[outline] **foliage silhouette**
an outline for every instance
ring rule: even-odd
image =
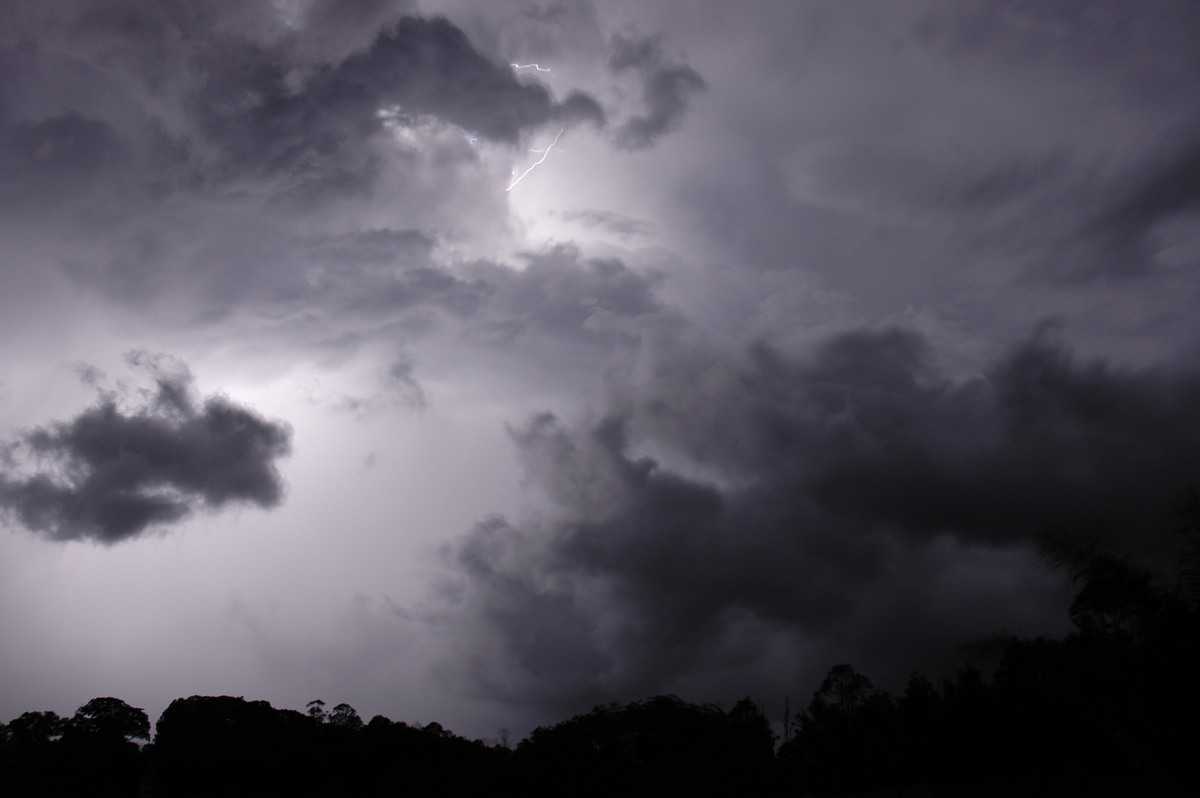
[[[73,795],[118,796],[135,795],[145,776],[145,763],[133,739],[149,738],[149,720],[143,711],[115,698],[94,698],[79,708],[71,719],[63,719],[53,712],[28,712],[15,719],[5,728],[0,747],[0,772],[5,795]]]
[[[765,786],[771,769],[773,738],[766,720],[753,701],[742,700],[729,715],[714,705],[691,705],[670,694],[624,705],[608,704],[551,727],[539,727],[516,748],[517,773],[530,795],[557,795],[604,796],[682,794],[705,796],[754,794]]]
[[[67,725],[68,734],[75,733],[83,737],[113,743],[135,739],[148,740],[150,736],[150,722],[144,710],[130,706],[120,699],[109,697],[91,699],[79,708]]]

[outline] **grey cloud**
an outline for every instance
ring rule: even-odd
[[[521,82],[508,66],[481,55],[461,31],[444,18],[406,17],[380,32],[368,48],[348,55],[341,63],[299,75],[273,49],[256,42],[221,42],[203,56],[208,78],[191,107],[207,137],[221,148],[230,178],[241,174],[286,175],[295,194],[310,202],[313,193],[354,191],[370,182],[378,170],[372,138],[383,131],[379,111],[396,107],[413,120],[425,113],[497,141],[515,142],[522,132],[549,123],[604,122],[600,106],[583,94],[572,94],[559,104],[543,86]]]
[[[577,222],[589,229],[599,229],[612,234],[623,237],[643,236],[649,232],[651,227],[647,222],[613,212],[593,209],[576,209],[556,213],[565,220]]]
[[[0,482],[0,507],[21,526],[55,540],[93,540],[104,543],[116,543],[182,520],[201,510],[215,511],[232,504],[253,504],[267,509],[280,503],[285,488],[274,463],[290,453],[291,430],[284,424],[264,418],[222,396],[198,397],[186,367],[165,358],[136,353],[129,358],[132,365],[145,369],[153,379],[154,389],[144,393],[142,406],[127,408],[117,393],[102,391],[98,403],[72,419],[21,432],[5,447]]]
[[[194,231],[157,227],[152,223],[115,242],[114,253],[103,259],[72,258],[62,266],[75,281],[114,301],[169,301],[181,295],[188,301],[178,312],[189,322],[214,323],[249,308],[272,325],[324,323],[328,334],[339,334],[349,328],[367,328],[426,310],[453,316],[470,315],[485,302],[493,288],[482,280],[462,278],[433,258],[434,239],[416,230],[379,228],[311,234],[251,215],[247,220],[225,210],[211,219],[193,219]]]
[[[1155,264],[1155,244],[1153,236],[1158,226],[1200,205],[1200,133],[1190,130],[1190,135],[1182,136],[1186,144],[1172,149],[1168,156],[1155,158],[1119,191],[1113,190],[1111,203],[1085,227],[1085,233],[1100,241],[1104,251],[1099,261],[1101,268],[1096,270],[1103,274],[1129,277],[1145,275],[1153,271]]]
[[[695,94],[706,88],[706,83],[697,71],[689,66],[672,62],[663,55],[661,40],[657,37],[629,38],[618,35],[613,38],[609,66],[616,73],[631,71],[637,74],[641,81],[641,96],[644,112],[626,119],[614,133],[616,144],[621,148],[634,150],[652,147],[659,138],[679,126]]]
[[[394,28],[384,31],[368,50],[353,55],[340,64],[323,80],[319,93],[333,103],[354,102],[357,97],[373,100],[372,113],[381,100],[423,113],[430,113],[496,140],[515,141],[522,131],[551,121],[564,123],[589,122],[603,124],[603,113],[596,101],[580,93],[572,93],[561,103],[555,103],[544,86],[520,82],[508,65],[494,62],[477,52],[464,33],[444,18],[405,17]]]
[[[386,371],[386,380],[387,386],[400,403],[412,407],[424,407],[427,401],[425,392],[415,375],[415,361],[411,356],[401,355],[391,362]]]
[[[1022,542],[1044,525],[1082,517],[1136,532],[1130,541],[1151,547],[1153,519],[1170,508],[1173,496],[1199,477],[1200,423],[1191,409],[1200,397],[1200,377],[1191,371],[1170,369],[1120,370],[1101,361],[1078,363],[1047,330],[1021,343],[980,377],[955,382],[940,374],[927,341],[913,331],[893,329],[845,333],[827,342],[808,358],[789,357],[765,343],[755,345],[747,359],[715,378],[682,365],[648,396],[636,399],[636,417],[654,439],[667,439],[691,458],[718,468],[729,480],[767,473],[786,480],[820,508],[866,523],[893,525],[919,535],[953,534],[972,544],[1003,545]],[[701,380],[707,396],[679,400],[687,380]]]
[[[364,265],[394,265],[398,263],[429,260],[435,241],[426,234],[416,230],[384,228],[376,228],[349,233],[333,234],[319,234],[310,237],[306,243],[315,260],[335,264]]]
[[[1038,565],[1033,550],[1038,534],[1067,524],[1106,530],[1141,556],[1153,558],[1171,550],[1171,513],[1178,495],[1200,480],[1200,375],[1164,368],[1123,371],[1099,362],[1079,363],[1045,331],[1021,343],[980,377],[954,381],[940,374],[927,341],[909,330],[846,332],[806,355],[786,354],[763,343],[729,360],[718,349],[677,341],[661,343],[649,363],[619,381],[605,413],[573,425],[543,413],[512,432],[529,481],[545,497],[545,509],[517,520],[488,519],[446,552],[451,575],[433,620],[465,626],[462,671],[472,688],[496,698],[535,698],[559,710],[688,685],[699,691],[735,690],[750,677],[782,689],[798,675],[813,679],[836,658],[849,659],[891,679],[952,660],[956,645],[1001,627],[1030,632],[1056,630],[1064,620],[1065,594]],[[549,650],[572,652],[562,661],[541,654]]]
[[[367,48],[380,29],[405,13],[411,12],[413,4],[410,0],[314,0],[296,8],[297,16],[293,23],[301,30],[288,44],[305,56],[331,63],[341,60],[349,53]]]
[[[1187,146],[1156,166],[1119,206],[1114,215],[1128,217],[1134,225],[1145,225],[1184,211],[1200,203],[1200,133],[1194,132],[1188,139]]]
[[[21,2],[12,11],[14,33],[0,43],[0,58],[6,65],[2,138],[7,152],[0,174],[16,196],[36,190],[46,178],[83,181],[114,162],[114,152],[124,149],[134,161],[121,189],[161,195],[171,191],[244,190],[248,183],[270,178],[279,196],[311,204],[321,198],[350,196],[370,188],[379,171],[379,145],[384,129],[379,110],[400,106],[408,116],[428,115],[498,141],[515,142],[523,132],[548,124],[603,123],[603,111],[593,99],[577,92],[557,102],[544,86],[522,82],[507,65],[483,56],[457,27],[444,18],[397,16],[394,4],[316,4],[307,8],[307,27],[287,28],[276,5],[264,1],[234,8],[219,3],[165,4],[88,2],[47,9]],[[302,46],[310,38],[321,38],[329,16],[354,29],[354,42],[371,32],[356,50],[335,47],[326,57]]]
[[[1133,101],[1158,99],[1178,77],[1181,71],[1200,72],[1200,61],[1191,45],[1199,23],[1189,0],[1153,0],[1137,7],[1117,5],[1091,6],[1063,3],[1025,2],[1021,1],[962,7],[954,3],[938,2],[929,4],[910,19],[911,31],[922,45],[942,49],[958,57],[976,59],[982,54],[1015,62],[1036,62],[1040,68],[1074,64],[1089,70],[1114,70],[1128,86]]]
[[[301,250],[303,260],[309,264],[309,275],[303,294],[306,305],[331,306],[335,311],[361,318],[391,315],[418,307],[432,307],[456,313],[467,314],[477,309],[493,291],[486,281],[462,279],[432,259],[433,240],[425,234],[411,230],[376,229],[310,237]]]
[[[916,305],[961,303],[971,317],[1014,318],[1009,291],[1035,298],[1028,316],[1016,310],[1021,328],[1048,312],[1068,312],[1080,326],[1104,316],[1093,303],[1062,304],[1062,290],[1124,293],[1113,277],[1162,277],[1172,263],[1174,284],[1182,283],[1195,253],[1187,230],[1191,215],[1173,211],[1147,227],[1137,213],[1125,220],[1177,165],[1185,171],[1199,117],[1187,89],[1200,79],[1195,41],[1200,18],[1186,1],[1090,6],[1066,3],[997,3],[966,5],[938,1],[878,9],[842,4],[760,4],[753,19],[727,16],[729,49],[691,46],[698,70],[731,90],[712,102],[751,103],[766,114],[754,120],[734,110],[722,115],[721,155],[686,177],[678,195],[694,214],[688,236],[731,251],[730,258],[755,265],[815,272],[859,301],[873,319]],[[994,310],[958,287],[980,283],[1005,287]],[[797,175],[796,164],[806,152],[814,155],[813,169]],[[754,63],[758,82],[742,81]],[[1126,327],[1112,338],[1140,335]],[[1112,314],[1126,323],[1133,314]]]
[[[377,391],[368,395],[340,395],[332,402],[335,408],[364,419],[381,412],[403,408],[419,410],[425,408],[428,400],[425,390],[416,376],[416,363],[413,357],[402,352],[389,363],[379,376]]]
[[[593,638],[597,620],[571,590],[545,587],[535,565],[521,561],[531,553],[521,541],[521,532],[497,516],[482,521],[453,556],[476,592],[470,598],[477,625],[472,632],[500,638],[504,656],[513,657],[518,673],[549,677],[557,682],[552,689],[560,689],[565,675],[576,691],[611,665],[612,657],[599,649]],[[526,688],[532,686],[525,678],[509,680],[507,668],[495,668],[483,657],[469,656],[465,663],[477,691],[518,700],[545,700],[545,694],[534,686],[534,693],[523,695]]]
[[[511,3],[491,3],[484,9],[475,4],[458,0],[440,0],[438,5],[462,27],[479,47],[495,57],[523,65],[533,63],[553,70],[548,74],[528,69],[520,71],[523,80],[544,81],[553,86],[563,76],[555,65],[566,66],[569,72],[580,70],[590,72],[594,69],[593,59],[606,57],[605,35],[593,0],[556,0],[550,3],[527,2]]]
[[[1178,495],[1200,477],[1200,425],[1192,409],[1200,399],[1200,376],[1159,369],[1124,372],[1098,362],[1079,364],[1060,346],[1040,337],[1020,345],[985,378],[961,385],[908,383],[851,406],[855,424],[839,440],[838,454],[830,453],[805,481],[808,494],[822,506],[875,523],[891,523],[917,534],[953,533],[965,539],[993,544],[1027,541],[1038,530],[1070,523],[1094,524],[1128,537],[1128,547],[1143,554],[1164,552],[1170,525],[1166,520]],[[869,374],[879,373],[857,357],[848,364]]]
[[[47,203],[68,198],[119,167],[125,159],[125,149],[115,131],[104,121],[73,112],[66,112],[36,121],[20,120],[6,130],[0,128],[0,207],[7,212],[42,208]]]
[[[545,86],[525,81],[505,63],[485,55],[448,19],[404,16],[402,3],[149,3],[130,1],[38,4],[21,0],[12,6],[0,43],[0,223],[12,254],[3,271],[16,283],[24,270],[60,268],[78,287],[163,322],[205,326],[230,319],[275,330],[285,326],[326,326],[325,337],[406,321],[410,314],[465,316],[480,310],[494,290],[490,282],[462,278],[433,255],[438,241],[473,245],[507,235],[508,212],[494,149],[473,147],[459,127],[508,145],[539,127],[604,122],[599,104],[581,93],[558,98]]]
[[[636,325],[665,310],[656,293],[661,281],[661,276],[636,271],[617,258],[586,258],[572,245],[557,245],[544,251],[525,255],[525,268],[518,270],[487,263],[476,264],[475,274],[491,286],[494,294],[486,311],[474,328],[476,338],[502,343],[534,343],[556,340],[567,342],[611,342],[615,339],[637,337]]]
[[[469,370],[477,377],[498,372],[506,381],[517,375],[527,390],[541,384],[559,389],[596,378],[596,362],[635,345],[646,329],[676,323],[675,314],[659,298],[663,277],[653,271],[636,269],[617,258],[586,258],[575,246],[561,245],[517,256],[519,263],[512,265],[487,260],[469,261],[448,269],[423,255],[420,240],[392,230],[323,237],[301,257],[309,266],[304,287],[293,301],[279,303],[289,313],[283,323],[302,337],[317,336],[321,346],[341,358],[371,342],[384,340],[430,352],[451,345],[456,357],[423,357],[425,365],[444,376],[444,369]],[[401,406],[420,407],[437,396],[425,394],[412,360],[393,361],[377,390],[352,396],[338,406],[360,413]],[[309,318],[319,308],[329,329]]]
[[[579,8],[586,4],[574,3],[570,6],[558,0],[543,7],[533,3],[526,5],[522,10],[522,15],[527,18],[539,22],[548,23],[561,26],[565,17],[572,13],[579,14]]]

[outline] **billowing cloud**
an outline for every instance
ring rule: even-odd
[[[630,71],[637,75],[641,83],[642,112],[625,120],[615,132],[615,141],[620,148],[634,150],[652,147],[659,138],[678,127],[690,105],[693,96],[705,88],[706,83],[697,71],[688,65],[676,63],[666,58],[662,51],[662,40],[658,37],[626,37],[618,35],[613,38],[609,67],[616,73]]]
[[[1077,360],[1045,330],[1020,344],[982,375],[954,381],[940,372],[927,339],[907,329],[844,332],[804,355],[786,353],[762,342],[736,354],[682,340],[660,342],[646,364],[617,380],[607,410],[575,425],[542,413],[511,433],[531,482],[547,507],[520,519],[487,518],[446,553],[450,571],[432,615],[440,623],[465,625],[462,669],[472,689],[494,697],[533,698],[562,709],[612,697],[675,689],[736,690],[736,678],[782,690],[795,677],[815,678],[836,656],[896,680],[913,668],[946,662],[961,643],[1003,627],[1032,633],[1056,628],[1062,620],[1064,594],[1036,564],[1037,536],[1065,528],[1109,534],[1140,556],[1170,555],[1174,504],[1200,477],[1200,374],[1161,368],[1133,371]]]
[[[587,121],[601,125],[605,116],[597,102],[585,94],[573,93],[560,103],[554,102],[544,85],[520,81],[508,65],[494,62],[477,52],[464,33],[444,18],[405,17],[393,28],[383,31],[368,50],[352,55],[321,79],[314,91],[334,106],[365,100],[369,114],[386,102],[417,113],[429,113],[496,140],[515,141],[522,131],[551,121],[565,123]]]
[[[322,198],[352,195],[367,190],[377,178],[387,110],[397,111],[409,120],[429,115],[485,138],[514,143],[522,133],[547,124],[603,123],[604,112],[592,98],[577,92],[557,102],[543,85],[521,81],[510,68],[479,53],[461,30],[444,18],[366,16],[379,24],[372,40],[328,63],[300,45],[321,33],[287,27],[268,3],[251,4],[255,24],[239,26],[239,15],[206,3],[173,13],[156,3],[70,3],[53,25],[29,26],[30,39],[22,46],[20,25],[4,52],[6,108],[0,117],[10,194],[51,201],[61,196],[62,184],[93,180],[102,172],[124,164],[123,190],[161,195],[165,192],[228,190],[271,179],[274,191],[309,205]],[[78,90],[44,83],[70,72]],[[314,8],[304,21],[322,25],[329,9]],[[37,10],[19,8],[11,13],[26,21],[40,18]]]
[[[21,526],[55,540],[91,540],[112,544],[183,520],[200,510],[215,511],[233,504],[251,504],[270,509],[282,502],[284,487],[275,462],[290,453],[291,431],[285,424],[266,419],[222,396],[197,397],[191,375],[180,362],[135,352],[129,362],[148,371],[156,385],[140,405],[131,407],[113,392],[101,392],[99,402],[72,419],[22,432],[4,448],[3,469],[0,473],[0,507]]]
[[[295,341],[363,334],[386,338],[413,313],[459,316],[475,313],[489,294],[490,285],[460,277],[439,245],[490,252],[510,247],[505,193],[508,160],[528,135],[545,128],[604,123],[604,112],[591,96],[574,91],[557,98],[549,86],[526,79],[501,59],[482,52],[448,18],[412,16],[406,4],[381,2],[280,4],[263,1],[233,8],[221,3],[15,3],[0,44],[0,223],[13,253],[0,268],[0,282],[21,283],[23,272],[56,270],[93,297],[135,308],[137,313],[209,327],[235,318],[243,325],[307,327]]]

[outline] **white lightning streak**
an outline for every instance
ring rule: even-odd
[[[539,160],[530,165],[527,169],[514,179],[506,189],[506,192],[511,191],[522,179],[545,161],[563,133],[565,129],[560,129],[550,144],[543,150],[530,150],[533,152],[541,152],[542,156]]]
[[[543,68],[539,65],[535,63],[521,65],[514,63],[510,65],[512,69],[524,69],[533,68],[537,71],[551,73],[553,69],[549,68]]]

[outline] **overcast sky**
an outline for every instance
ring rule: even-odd
[[[116,695],[156,716],[176,696],[230,693],[298,709],[314,698],[483,737],[662,692],[729,705],[748,693],[776,716],[785,695],[802,704],[831,665],[848,661],[884,685],[957,666],[959,645],[995,632],[1063,633],[1069,590],[1039,562],[1035,541],[1047,529],[1102,530],[1137,557],[1170,557],[1175,504],[1200,475],[1200,14],[1193,2],[738,2],[271,0],[5,0],[0,19],[0,721],[37,708],[67,713],[93,696]]]

